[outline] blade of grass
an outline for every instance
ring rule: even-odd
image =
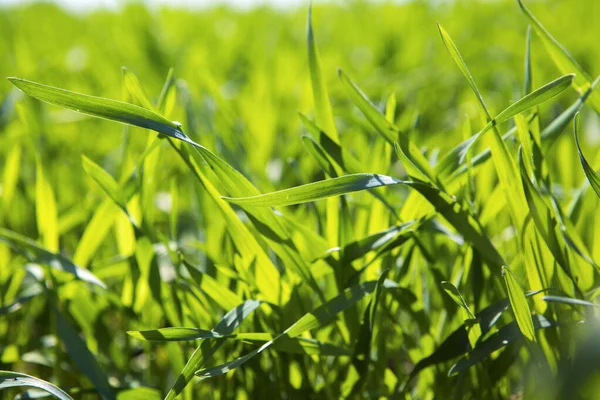
[[[573,121],[574,127],[574,131],[575,141],[580,160],[586,177],[595,193],[600,199],[600,173],[596,172],[590,165],[584,156],[581,149],[579,139],[579,115],[580,114],[576,113]]]
[[[531,314],[524,292],[511,271],[507,267],[502,267],[502,273],[507,289],[511,306],[520,330],[525,337],[530,340],[536,342],[535,331]]]
[[[6,371],[0,371],[0,391],[12,387],[33,387],[44,391],[61,400],[73,400],[65,391],[50,383],[35,377],[21,373]]]

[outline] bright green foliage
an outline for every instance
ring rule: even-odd
[[[558,0],[549,7],[510,0],[462,2],[351,2],[277,11],[266,7],[243,11],[218,6],[197,12],[128,4],[121,9],[74,16],[48,4],[18,5],[0,11],[0,75],[9,77],[0,89],[0,397],[52,395],[60,399],[389,398],[420,399],[595,398],[595,371],[600,369],[595,322],[600,291],[600,184],[597,130],[600,99],[592,73],[599,66],[597,7],[587,0]]]

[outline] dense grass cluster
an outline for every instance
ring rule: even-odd
[[[0,397],[53,395],[60,399],[333,398],[565,398],[596,398],[600,354],[594,317],[600,286],[600,176],[598,172],[600,94],[592,74],[600,61],[594,17],[600,10],[592,1],[559,1],[525,4],[514,2],[458,2],[436,6],[417,1],[401,5],[352,2],[293,11],[215,9],[194,12],[168,9],[151,12],[138,5],[76,17],[47,4],[0,10],[0,76],[18,76],[0,84]]]

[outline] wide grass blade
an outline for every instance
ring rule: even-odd
[[[251,206],[273,207],[278,206],[284,206],[305,203],[327,198],[333,196],[337,196],[353,192],[385,186],[401,184],[413,184],[410,182],[402,181],[385,175],[373,174],[351,174],[339,177],[311,183],[292,188],[257,196],[242,198],[238,198],[224,197],[224,199],[235,204]]]
[[[520,330],[526,338],[532,341],[536,341],[535,335],[535,331],[529,306],[525,294],[511,271],[507,267],[502,267],[502,273],[508,292],[510,303]]]
[[[18,78],[10,77],[9,81],[25,93],[39,100],[61,107],[92,116],[152,130],[183,141],[193,145],[198,145],[184,134],[179,123],[171,121],[150,110],[131,104],[115,100],[82,94]]]
[[[67,393],[53,384],[32,376],[20,373],[8,371],[0,371],[0,392],[1,390],[13,387],[33,387],[44,391],[61,400],[73,400]]]

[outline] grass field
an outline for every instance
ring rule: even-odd
[[[600,388],[600,351],[596,318],[600,288],[600,94],[596,88],[600,62],[600,4],[590,0],[373,3],[352,1],[276,10],[265,7],[244,11],[223,7],[192,11],[162,8],[153,12],[139,5],[75,15],[47,3],[0,8],[0,75],[10,79],[0,81],[0,398],[120,399],[388,398],[399,399],[597,399]]]

